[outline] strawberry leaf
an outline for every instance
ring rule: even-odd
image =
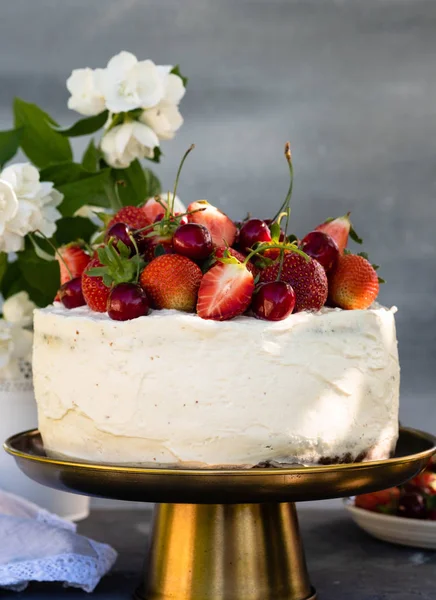
[[[432,494],[434,495],[428,495],[426,498],[426,504],[427,510],[436,510],[436,494]]]
[[[294,234],[290,234],[287,238],[287,242],[293,244],[291,243],[298,242],[298,238]]]
[[[354,228],[350,224],[350,229],[349,234],[350,238],[355,242],[359,244],[363,244],[363,240],[359,237]]]
[[[280,236],[281,232],[280,224],[276,222],[270,226],[270,228],[271,236],[273,241],[279,241]]]
[[[361,252],[357,254],[357,255],[362,257],[367,260],[369,260],[369,257],[367,253],[365,252]]]
[[[384,278],[379,277],[378,276],[378,280],[379,284],[383,284],[387,282],[383,279]]]
[[[158,244],[155,248],[154,252],[154,256],[157,257],[164,255],[166,252],[164,247],[162,244]]]

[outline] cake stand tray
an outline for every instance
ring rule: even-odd
[[[383,461],[307,467],[221,470],[173,469],[127,467],[59,460],[46,456],[40,434],[36,429],[13,436],[5,444],[6,451],[13,455],[22,471],[37,482],[61,490],[108,498],[157,503],[143,584],[134,597],[140,600],[315,600],[316,594],[309,581],[294,502],[339,497],[379,490],[401,484],[418,474],[436,451],[435,438],[420,431],[401,428],[395,457]]]

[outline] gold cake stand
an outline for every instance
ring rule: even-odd
[[[157,503],[143,584],[134,596],[138,600],[316,600],[316,592],[310,585],[298,523],[295,502],[340,497],[379,490],[403,483],[418,474],[436,451],[435,438],[420,431],[402,428],[395,457],[389,460],[352,464],[275,469],[265,468],[246,470],[193,470],[124,467],[56,460],[46,456],[39,431],[35,430],[12,436],[5,444],[6,451],[13,455],[22,471],[37,482],[60,490],[114,499]]]

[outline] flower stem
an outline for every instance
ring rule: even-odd
[[[178,185],[179,179],[183,165],[187,157],[191,151],[195,148],[195,144],[192,144],[185,153],[180,163],[176,176],[174,187],[173,196],[171,204],[171,210],[170,212],[172,216],[174,209],[174,204]]]

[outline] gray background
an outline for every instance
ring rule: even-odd
[[[180,107],[186,122],[175,140],[164,145],[165,160],[157,169],[166,186],[171,185],[180,156],[192,141],[198,146],[186,165],[179,192],[185,203],[203,197],[227,210],[235,219],[249,211],[259,216],[271,216],[283,199],[288,183],[286,165],[281,153],[284,141],[291,139],[296,173],[291,224],[296,234],[303,234],[328,217],[352,211],[355,226],[365,241],[365,247],[387,281],[380,295],[382,303],[399,306],[397,322],[402,369],[402,418],[405,423],[436,431],[435,385],[436,243],[436,2],[432,0],[348,0],[341,1],[283,0],[0,0],[0,128],[11,126],[11,101],[15,95],[38,103],[64,123],[73,121],[76,115],[67,110],[65,80],[73,68],[104,66],[109,58],[123,48],[162,64],[178,62],[190,80],[188,92]]]

